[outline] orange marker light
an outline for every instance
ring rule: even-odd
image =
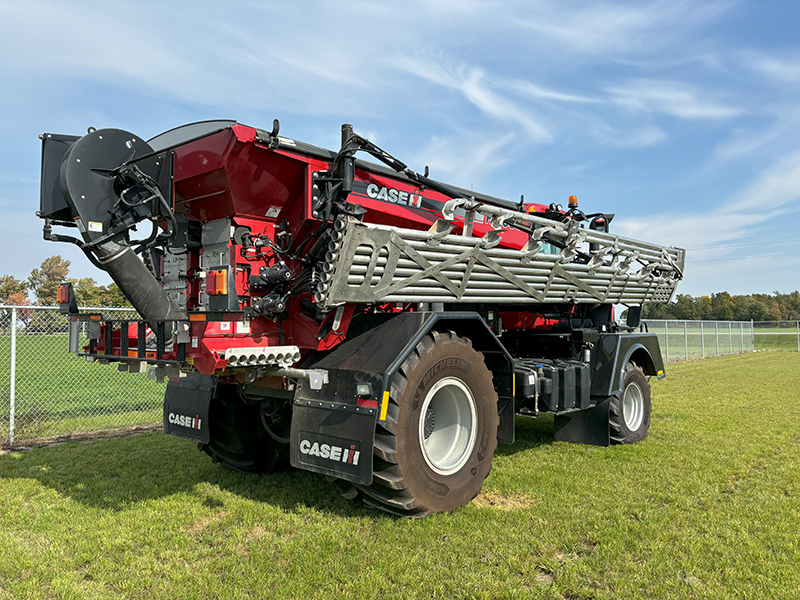
[[[572,195],[568,197],[568,206],[571,208],[577,208],[578,204],[577,197],[578,196]]]
[[[216,272],[216,295],[227,295],[227,269],[223,269]]]
[[[227,295],[227,269],[220,270],[213,270],[207,272],[206,279],[206,293],[209,295]]]

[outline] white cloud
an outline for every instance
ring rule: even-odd
[[[606,89],[615,103],[631,111],[653,112],[666,114],[685,119],[721,119],[734,117],[742,113],[741,110],[699,98],[700,93],[687,85],[673,82],[657,80],[639,79],[623,85],[610,86]]]
[[[684,247],[706,247],[745,239],[754,234],[759,226],[765,225],[787,213],[787,209],[795,211],[800,210],[800,151],[761,172],[747,188],[727,200],[715,209],[679,217],[672,213],[664,213],[655,215],[620,219],[614,222],[617,230],[624,236]]]
[[[748,187],[713,209],[680,216],[673,213],[663,213],[649,216],[622,218],[614,221],[615,230],[623,236],[686,248],[703,248],[687,253],[687,275],[691,280],[691,288],[685,291],[694,294],[726,289],[732,293],[769,292],[783,280],[792,290],[798,287],[797,271],[777,265],[798,265],[800,259],[791,256],[763,258],[757,256],[781,253],[780,247],[770,246],[760,249],[757,242],[773,239],[780,226],[796,221],[800,206],[800,151],[763,170]]]
[[[781,82],[795,83],[800,81],[800,58],[793,58],[783,59],[763,54],[749,53],[744,56],[744,62],[745,66],[758,72],[763,75]]]
[[[519,25],[548,38],[546,42],[564,53],[578,51],[593,55],[633,51],[638,54],[651,52],[659,48],[675,35],[676,25],[678,30],[707,22],[731,6],[733,2],[708,2],[700,3],[676,0],[660,0],[655,2],[627,4],[613,3],[594,3],[576,10],[573,4],[554,2],[539,3],[534,10],[519,19]]]
[[[422,59],[405,56],[395,60],[395,66],[435,84],[458,90],[464,98],[484,113],[501,121],[512,123],[522,127],[527,132],[529,140],[537,143],[552,141],[552,134],[527,111],[512,101],[493,90],[493,84],[488,81],[484,71],[478,68],[471,68],[463,65],[453,66],[434,61],[432,57]]]
[[[777,161],[775,165],[762,172],[753,184],[735,196],[729,208],[734,211],[738,210],[750,212],[773,209],[795,205],[800,209],[800,151]]]
[[[482,132],[466,131],[450,136],[434,136],[416,158],[419,164],[430,166],[432,178],[449,182],[460,187],[482,189],[483,178],[494,169],[509,162],[514,153],[512,149],[516,137],[512,132],[499,137]]]
[[[507,82],[503,84],[507,88],[525,96],[540,100],[571,103],[597,103],[601,100],[588,97],[560,92],[542,87],[527,81],[516,80]]]

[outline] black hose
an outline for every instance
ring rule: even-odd
[[[95,252],[104,269],[111,277],[153,331],[157,330],[158,321],[165,321],[165,340],[172,338],[173,324],[169,321],[186,319],[185,315],[172,301],[150,271],[136,255],[133,249],[126,244],[121,235],[107,241],[96,247]]]

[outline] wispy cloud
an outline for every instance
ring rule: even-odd
[[[720,104],[700,97],[702,93],[687,85],[675,82],[656,80],[640,79],[622,85],[610,86],[606,89],[616,104],[632,111],[652,112],[666,114],[685,119],[724,119],[734,117],[742,114],[742,110]]]
[[[633,50],[637,53],[656,51],[665,41],[673,39],[676,24],[686,27],[702,24],[728,9],[735,2],[719,1],[699,3],[682,0],[660,1],[630,4],[612,3],[596,3],[576,10],[572,4],[549,2],[538,3],[534,9],[519,20],[519,25],[543,36],[565,53],[579,51],[589,54],[615,53]]]
[[[459,91],[463,97],[485,114],[501,121],[512,123],[520,126],[527,132],[529,141],[540,143],[552,141],[552,135],[530,112],[496,91],[488,80],[483,69],[462,65],[452,66],[442,62],[435,62],[429,57],[422,59],[403,55],[395,61],[395,67],[418,76],[432,83]]]
[[[689,254],[689,259],[738,259],[711,263],[699,269],[696,273],[707,273],[713,269],[715,279],[722,280],[725,275],[735,281],[742,276],[740,258],[744,256],[756,256],[764,253],[751,246],[744,248],[737,247],[737,242],[773,239],[780,226],[787,218],[795,220],[800,209],[800,151],[794,155],[781,160],[759,174],[746,189],[721,203],[714,209],[678,216],[673,212],[645,216],[622,218],[614,222],[617,231],[628,237],[688,248],[703,247],[702,252]],[[762,262],[761,269],[773,268],[775,261]]]
[[[601,102],[600,99],[579,95],[561,92],[543,87],[527,81],[515,80],[504,82],[500,82],[500,85],[521,95],[525,96],[538,100],[571,103],[588,103],[588,104]]]
[[[790,58],[786,58],[751,52],[744,55],[743,61],[745,66],[769,78],[786,83],[795,83],[800,82],[800,57],[796,56]]]
[[[454,184],[469,189],[472,185],[481,190],[487,173],[509,162],[513,153],[510,148],[517,146],[515,142],[517,137],[512,132],[498,137],[483,132],[467,131],[448,136],[434,136],[418,155],[417,159],[421,165],[430,166],[432,177],[450,181]]]
[[[734,197],[728,208],[734,211],[746,211],[756,218],[759,212],[794,205],[795,208],[800,208],[800,150],[791,155],[781,159],[774,165],[762,172],[752,184]]]

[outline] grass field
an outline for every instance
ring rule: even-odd
[[[553,442],[552,419],[518,420],[518,440],[514,446],[501,446],[481,495],[470,505],[453,513],[414,521],[387,516],[342,499],[322,477],[301,471],[261,477],[231,473],[214,464],[190,443],[158,433],[87,443],[73,443],[0,456],[0,598],[553,598],[796,598],[800,583],[800,354],[757,353],[670,365],[667,379],[653,383],[653,420],[648,440],[636,446],[601,448]]]

